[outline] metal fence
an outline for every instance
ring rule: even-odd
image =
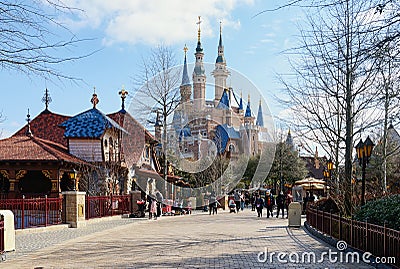
[[[107,216],[119,215],[131,213],[131,195],[116,195],[114,196],[86,196],[86,202],[85,206],[86,210],[86,219],[99,218]]]
[[[61,224],[62,222],[61,216],[62,206],[62,198],[47,198],[47,196],[44,198],[32,198],[12,199],[8,199],[0,200],[0,209],[5,210],[10,210],[14,213],[15,229],[20,229],[38,227],[43,227],[53,225]]]
[[[385,226],[380,226],[366,222],[358,221],[351,219],[345,218],[339,215],[333,214],[308,207],[306,215],[308,224],[325,234],[329,235],[339,240],[343,240],[355,249],[366,252],[370,252],[376,257],[395,257],[395,262],[391,264],[400,268],[400,231],[390,229]]]

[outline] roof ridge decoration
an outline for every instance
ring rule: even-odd
[[[91,100],[90,100],[93,105],[93,108],[96,109],[96,106],[99,102],[99,100],[96,93],[95,94],[95,89],[96,89],[94,86],[94,92],[92,96]]]
[[[30,117],[29,109],[28,107],[27,120],[26,118],[27,124],[27,128],[26,135],[29,137],[33,137],[33,133],[32,133],[30,125],[30,120],[31,122]]]
[[[42,98],[42,102],[45,103],[45,111],[48,111],[48,107],[49,105],[52,101],[52,99],[49,94],[47,87],[46,87],[44,96]]]

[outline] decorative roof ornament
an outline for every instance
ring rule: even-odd
[[[200,25],[202,21],[201,20],[201,16],[198,16],[198,22],[195,24],[198,24],[198,40],[196,50],[196,52],[202,52],[203,50],[201,46],[201,42],[200,40],[201,34],[201,30]]]
[[[122,103],[120,112],[122,113],[126,113],[125,107],[125,103],[126,95],[128,95],[128,90],[127,92],[124,88],[124,85],[123,85],[121,90],[120,90],[118,94],[121,95]]]
[[[46,112],[48,110],[48,106],[52,101],[52,100],[49,94],[47,87],[46,87],[44,96],[42,98],[42,102],[45,103],[45,108]]]
[[[99,103],[99,100],[96,93],[95,92],[95,86],[94,88],[94,92],[91,99],[91,103],[93,104],[93,108],[95,109],[97,104]]]
[[[186,45],[186,43],[183,49],[184,51],[184,63],[182,79],[182,84],[180,85],[190,85],[190,81],[188,73],[187,64],[187,53],[188,49]]]
[[[26,134],[28,137],[32,137],[33,135],[33,134],[30,127],[30,120],[31,122],[30,117],[29,109],[28,107],[27,120],[26,118],[27,124],[27,129]]]

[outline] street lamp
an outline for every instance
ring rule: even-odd
[[[359,163],[362,168],[362,188],[361,201],[361,205],[365,205],[365,175],[366,165],[368,164],[374,145],[370,138],[368,136],[364,143],[360,138],[359,142],[355,147],[357,154],[357,156]]]
[[[74,168],[69,174],[70,174],[70,179],[74,180],[73,181],[73,187],[72,191],[76,191],[76,178],[77,172]]]

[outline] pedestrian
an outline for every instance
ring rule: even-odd
[[[236,213],[238,213],[240,208],[240,194],[238,190],[235,190],[234,195],[234,199],[236,207]]]
[[[216,198],[215,193],[216,192],[212,191],[209,198],[209,214],[210,216],[212,212],[213,216],[215,212],[214,207],[216,207]]]
[[[264,200],[260,197],[262,196],[258,195],[257,196],[255,199],[255,209],[256,207],[258,217],[262,217],[262,213],[264,202]]]
[[[153,219],[156,220],[157,218],[157,203],[155,199],[151,198],[150,206],[149,215],[149,219],[155,218]]]
[[[270,214],[272,218],[273,216],[273,206],[275,205],[275,201],[273,196],[272,193],[268,192],[266,194],[265,202],[267,210],[267,218],[269,218]]]
[[[256,196],[254,192],[251,196],[251,203],[252,209],[250,210],[255,211],[256,205],[255,207],[255,202],[257,197]]]
[[[276,199],[277,209],[277,213],[276,218],[280,217],[279,216],[280,210],[282,213],[282,218],[284,218],[284,213],[285,201],[285,197],[283,191],[281,191],[278,195]]]
[[[215,205],[213,209],[214,209],[213,215],[214,213],[217,214],[218,205],[219,207],[221,205],[219,201],[218,200],[217,198],[215,204]]]
[[[288,190],[286,195],[286,199],[285,206],[287,214],[286,218],[288,218],[288,212],[289,212],[288,210],[289,204],[293,202],[293,197],[290,190]]]
[[[305,214],[307,208],[308,202],[312,201],[311,200],[310,195],[310,191],[309,193],[307,190],[306,195],[303,199],[303,214]]]
[[[155,195],[156,193],[157,207],[157,217],[160,217],[162,213],[163,196],[161,192],[158,190],[157,189]]]
[[[241,211],[243,211],[245,206],[245,195],[243,191],[240,196],[240,205]]]

